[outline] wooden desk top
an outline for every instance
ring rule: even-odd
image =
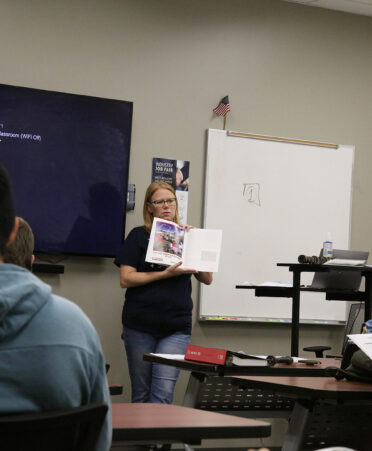
[[[223,414],[174,405],[142,403],[112,403],[113,440],[137,443],[146,441],[195,443],[208,438],[235,438],[268,437],[272,431],[269,423]]]
[[[235,376],[243,375],[248,376],[252,375],[259,376],[305,376],[324,377],[326,367],[335,367],[339,368],[341,363],[341,359],[329,358],[316,358],[321,364],[310,366],[303,363],[298,363],[290,365],[282,364],[277,364],[271,367],[234,366],[228,367],[221,365],[211,364],[181,359],[170,359],[152,354],[144,354],[143,358],[146,361],[173,366],[190,371],[223,376]]]
[[[287,395],[294,395],[298,397],[315,399],[313,398],[340,399],[347,400],[354,399],[363,400],[372,399],[372,384],[361,382],[353,382],[345,380],[337,380],[332,377],[297,377],[265,376],[255,377],[257,376],[237,376],[237,380],[248,387],[274,390]]]

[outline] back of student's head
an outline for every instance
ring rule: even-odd
[[[15,213],[13,200],[11,187],[9,179],[6,171],[4,167],[0,164],[0,256],[3,256],[7,243],[14,226],[15,217]]]
[[[25,268],[31,270],[32,266],[34,245],[34,236],[31,228],[29,224],[22,218],[18,217],[18,225],[19,223],[17,234],[12,242],[6,246],[4,253],[3,258],[4,263],[11,263]]]

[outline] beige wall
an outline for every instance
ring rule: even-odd
[[[152,156],[191,160],[191,183],[188,223],[202,225],[203,188],[205,164],[205,131],[209,128],[222,128],[222,119],[212,115],[212,109],[220,98],[228,93],[233,108],[227,122],[227,129],[356,145],[355,155],[352,230],[352,248],[372,250],[371,155],[372,131],[372,18],[286,3],[276,0],[68,0],[58,2],[51,0],[0,0],[1,83],[134,101],[133,127],[129,181],[137,186],[137,207],[127,215],[127,230],[141,223],[141,202],[151,175]],[[118,272],[110,259],[69,258],[65,263],[65,274],[61,276],[42,276],[57,293],[72,299],[87,312],[100,334],[107,360],[111,363],[110,377],[128,387],[128,378],[120,336],[123,293],[118,284]],[[251,353],[289,353],[289,326],[201,324],[195,321],[193,343],[231,348],[243,348]],[[329,344],[338,350],[342,333],[339,328],[303,326],[299,346],[321,343]],[[175,400],[181,402],[187,376],[182,374]],[[198,286],[194,284],[194,301],[198,302]],[[314,184],[322,182],[314,173]],[[129,388],[122,399],[129,399]],[[329,178],[337,168],[330,168]]]

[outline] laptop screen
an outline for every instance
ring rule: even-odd
[[[347,290],[358,291],[360,287],[362,277],[360,272],[336,270],[331,270],[327,272],[315,272],[311,286],[312,288],[323,289],[328,289]],[[369,253],[368,251],[359,251],[335,249],[333,251],[333,258],[338,258],[356,260],[362,260],[366,263],[368,259]]]

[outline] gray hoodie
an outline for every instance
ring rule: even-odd
[[[50,287],[26,270],[11,264],[0,264],[0,413],[47,411],[64,409],[95,402],[105,402],[110,406],[110,401],[102,351],[98,336],[90,321],[77,305],[63,298],[53,295]],[[96,450],[105,451],[110,450],[111,438],[111,411],[109,410]]]

